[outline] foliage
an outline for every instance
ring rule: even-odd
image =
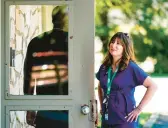
[[[139,124],[138,128],[143,128],[143,126],[147,121],[150,117],[151,115],[151,113],[141,113],[139,116],[138,122],[139,120]]]
[[[102,52],[105,54],[107,51],[107,44],[109,41],[112,35],[118,31],[128,31],[131,36],[134,43],[135,50],[135,54],[138,62],[142,62],[146,60],[147,57],[150,57],[156,60],[155,69],[156,70],[152,73],[159,74],[164,74],[168,73],[168,50],[165,48],[168,48],[168,27],[167,29],[168,23],[168,3],[164,0],[158,0],[160,1],[154,0],[119,0],[121,1],[115,0],[96,0],[96,15],[95,19],[96,23],[96,36],[99,36],[103,44],[103,47]],[[128,26],[125,30],[122,26]],[[112,13],[113,11],[113,16],[109,16],[111,12]]]

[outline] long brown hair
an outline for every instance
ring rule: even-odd
[[[127,33],[120,32],[116,32],[118,33],[114,34],[110,40],[110,42],[108,44],[108,51],[103,61],[103,66],[104,64],[106,68],[110,67],[112,65],[113,59],[113,58],[109,51],[110,43],[114,43],[114,42],[116,38],[119,38],[123,47],[123,54],[119,64],[119,70],[121,71],[125,69],[126,69],[127,65],[128,67],[129,61],[134,61],[135,63],[135,58],[133,44],[130,38]]]

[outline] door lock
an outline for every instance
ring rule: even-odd
[[[91,100],[90,101],[90,109],[91,111],[89,115],[90,121],[94,122],[95,123],[95,127],[97,127],[98,123],[98,111],[97,107],[98,109],[97,100],[95,99]]]

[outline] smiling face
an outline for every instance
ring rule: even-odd
[[[128,65],[130,60],[132,61],[136,61],[135,60],[134,52],[133,43],[130,38],[128,34],[126,33],[120,32],[118,32],[114,34],[111,38],[108,44],[108,51],[103,62],[103,63],[107,68],[113,66],[119,62],[119,70],[121,71],[125,69]]]
[[[119,38],[115,38],[117,39],[111,41],[109,45],[109,50],[110,54],[114,57],[113,58],[115,57],[116,58],[121,58],[123,54],[123,49],[124,49],[122,44],[121,43],[120,39]]]

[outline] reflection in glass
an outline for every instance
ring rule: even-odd
[[[32,111],[10,111],[10,128],[49,128],[68,128],[68,124],[69,116],[68,110],[44,110],[34,111],[30,110]]]
[[[10,8],[10,79],[9,88],[10,94],[15,95],[68,95],[68,7],[65,5],[60,6],[36,5],[11,5]]]

